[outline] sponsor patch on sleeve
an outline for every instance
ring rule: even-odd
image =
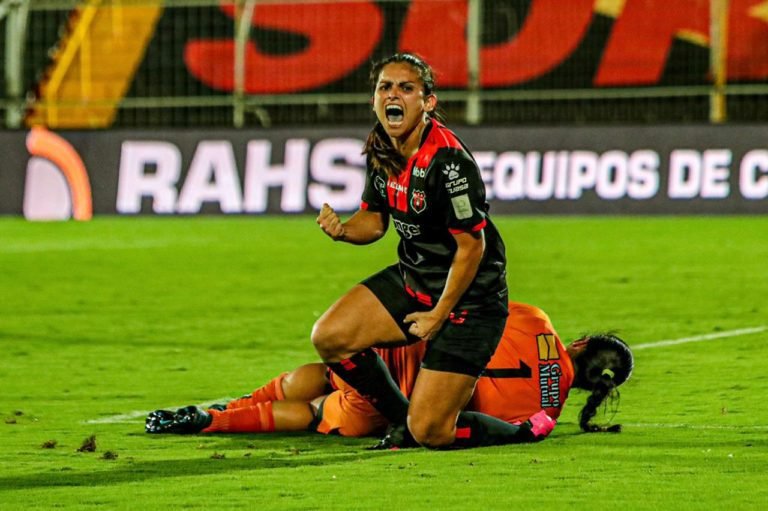
[[[463,194],[458,196],[451,198],[451,202],[456,216],[459,220],[471,218],[473,215],[473,209],[468,194]]]
[[[558,360],[560,357],[557,347],[555,336],[552,334],[539,334],[537,337],[539,360],[543,361],[552,360]]]

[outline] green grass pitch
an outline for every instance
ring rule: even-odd
[[[246,393],[280,372],[316,358],[308,336],[316,317],[351,285],[395,259],[395,232],[377,244],[357,248],[325,239],[310,217],[99,218],[89,223],[28,223],[11,217],[0,221],[0,509],[399,509],[763,509],[768,496],[768,217],[496,218],[507,245],[510,297],[543,307],[565,340],[593,330],[615,330],[636,348],[636,372],[622,390],[616,421],[625,425],[622,434],[580,434],[575,420],[585,395],[575,390],[552,437],[538,444],[446,452],[419,450],[368,452],[372,439],[345,439],[314,434],[150,436],[143,432],[143,411],[205,402]],[[96,440],[95,452],[77,451],[91,434]]]

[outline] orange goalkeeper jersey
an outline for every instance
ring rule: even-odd
[[[558,417],[567,398],[574,376],[573,365],[546,313],[534,306],[520,303],[509,302],[509,314],[503,335],[496,351],[478,382],[468,409],[478,411],[511,422],[524,421],[542,409],[552,418]]]

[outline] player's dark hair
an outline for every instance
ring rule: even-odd
[[[389,176],[397,176],[404,170],[407,162],[406,158],[396,150],[381,123],[377,121],[374,127],[369,134],[362,153],[369,157],[374,168],[381,169]],[[378,61],[373,64],[369,79],[374,95],[379,76],[386,65],[394,63],[403,63],[408,64],[417,71],[423,86],[424,96],[432,95],[435,88],[435,81],[433,69],[418,56],[408,53],[397,53]],[[427,114],[439,120],[443,119],[440,113],[435,109]]]
[[[576,372],[572,386],[591,391],[579,416],[579,423],[582,430],[586,432],[621,432],[621,425],[601,426],[589,422],[597,413],[598,408],[608,399],[617,404],[619,397],[618,387],[630,377],[634,366],[634,361],[632,353],[628,345],[621,339],[612,333],[587,335],[589,340],[585,349],[576,359]]]

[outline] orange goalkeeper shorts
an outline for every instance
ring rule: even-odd
[[[384,431],[388,423],[386,419],[367,401],[336,375],[331,372],[331,380],[333,387],[337,389],[332,392],[323,400],[318,413],[320,420],[317,426],[317,431],[324,434],[336,433],[348,437],[358,437],[379,434]]]

